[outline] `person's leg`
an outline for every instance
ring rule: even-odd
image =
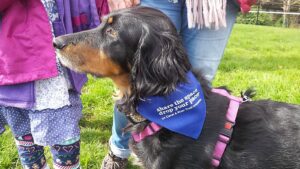
[[[30,126],[30,122],[28,114],[28,110],[21,109],[12,107],[8,107],[0,106],[0,113],[2,117],[9,126],[15,138],[15,142],[17,147],[20,160],[23,167],[24,168],[32,169],[37,168],[48,168],[44,154],[44,150],[43,146],[42,146],[35,144],[31,133]]]
[[[1,107],[0,110],[0,136],[5,130],[5,126],[7,123],[1,112]]]
[[[80,155],[80,139],[79,137],[77,138],[70,139],[60,144],[58,144],[51,146],[51,151],[53,158],[53,165],[55,169],[69,168],[74,169],[79,169],[80,167],[79,157]]]
[[[71,104],[57,109],[49,109],[30,111],[29,116],[31,124],[31,132],[33,137],[36,144],[43,145],[51,146],[51,151],[53,158],[53,165],[55,169],[67,168],[74,169],[80,169],[80,134],[79,121],[82,116],[82,106],[80,98],[78,93],[71,90],[69,92],[69,100]]]
[[[119,112],[116,107],[114,107],[113,122],[112,131],[112,135],[109,142],[109,146],[110,150],[108,154],[105,157],[102,162],[101,169],[124,169],[127,167],[128,161],[128,156],[129,158],[131,152],[129,149],[128,142],[130,137],[130,133],[125,133],[123,132],[123,128],[125,128],[128,123],[127,119],[124,113]]]
[[[178,31],[180,31],[182,22],[181,18],[185,2],[185,0],[141,0],[141,4],[139,5],[144,6],[154,8],[159,10],[169,17],[175,26]]]
[[[114,112],[113,121],[112,134],[112,135],[110,139],[110,149],[111,153],[104,158],[101,169],[110,169],[115,167],[118,165],[124,166],[122,162],[127,162],[127,159],[130,155],[130,151],[128,146],[128,142],[130,137],[130,133],[123,133],[123,128],[125,128],[128,122],[124,113],[119,112],[115,107]],[[160,10],[170,17],[178,30],[181,26],[181,11],[183,7],[183,1],[179,0],[179,2],[175,3],[177,1],[165,0],[141,0],[141,6],[146,6],[154,8]],[[123,168],[121,167],[117,167],[118,168]]]
[[[15,138],[15,141],[17,145],[18,152],[23,168],[30,169],[42,168],[49,169],[48,165],[47,167],[46,159],[44,154],[44,150],[43,146],[36,145],[33,140],[33,138],[31,134],[26,134],[28,135],[20,136]]]
[[[127,158],[129,157],[131,152],[130,152],[128,144],[128,142],[130,138],[130,133],[125,133],[123,132],[123,128],[125,128],[128,123],[127,119],[124,113],[117,111],[119,110],[115,107],[114,106],[113,122],[112,131],[112,135],[110,139],[109,146],[110,144],[110,149],[113,153],[115,155],[118,157],[123,158]]]
[[[191,63],[194,69],[200,69],[203,74],[205,78],[211,82],[215,75],[221,59],[222,57],[232,29],[235,22],[236,16],[238,12],[238,7],[230,1],[228,1],[226,18],[227,22],[227,27],[216,30],[204,28],[205,29],[188,29],[186,7],[185,8],[182,17],[182,27],[180,33],[183,39],[183,44],[188,54]]]

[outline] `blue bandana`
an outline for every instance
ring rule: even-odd
[[[139,102],[137,107],[137,111],[145,118],[160,125],[161,126],[170,130],[177,133],[196,139],[198,138],[200,134],[205,120],[206,112],[206,104],[204,98],[203,92],[201,88],[200,84],[193,74],[192,72],[188,72],[187,75],[188,83],[181,83],[177,86],[175,91],[171,93],[167,96],[152,96],[148,97],[144,100]]]

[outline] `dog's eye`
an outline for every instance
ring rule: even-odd
[[[118,36],[117,35],[117,32],[113,29],[112,28],[108,28],[106,31],[106,34],[108,34],[114,37]]]
[[[106,33],[111,34],[113,33],[113,29],[112,28],[108,28],[106,31]]]

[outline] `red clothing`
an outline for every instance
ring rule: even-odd
[[[246,13],[250,11],[252,4],[253,6],[256,2],[256,0],[238,0],[238,2],[240,6],[241,11],[242,13]]]

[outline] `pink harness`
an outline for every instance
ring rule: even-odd
[[[239,107],[239,106],[243,101],[243,99],[241,98],[230,95],[226,90],[222,89],[212,89],[212,92],[219,94],[226,97],[231,100],[230,101],[229,106],[226,115],[226,121],[224,127],[220,132],[217,143],[216,144],[213,153],[212,165],[217,168],[220,164],[221,159],[230,140],[234,124],[235,124],[236,119]],[[149,136],[153,135],[159,131],[162,127],[157,124],[153,122],[151,122],[142,132],[138,133],[132,133],[132,136],[135,142],[140,142],[145,138]]]
[[[140,142],[145,138],[149,136],[153,135],[161,129],[162,127],[157,124],[153,122],[149,123],[148,125],[142,132],[138,133],[132,133],[132,136],[135,142]]]
[[[214,167],[218,167],[220,164],[221,159],[226,148],[230,140],[234,124],[235,124],[236,119],[238,111],[240,105],[243,101],[243,99],[241,98],[230,95],[226,90],[222,89],[212,89],[212,92],[217,93],[226,97],[231,100],[230,101],[229,106],[226,113],[226,121],[224,127],[220,132],[219,137],[214,149],[213,154],[212,164]]]

